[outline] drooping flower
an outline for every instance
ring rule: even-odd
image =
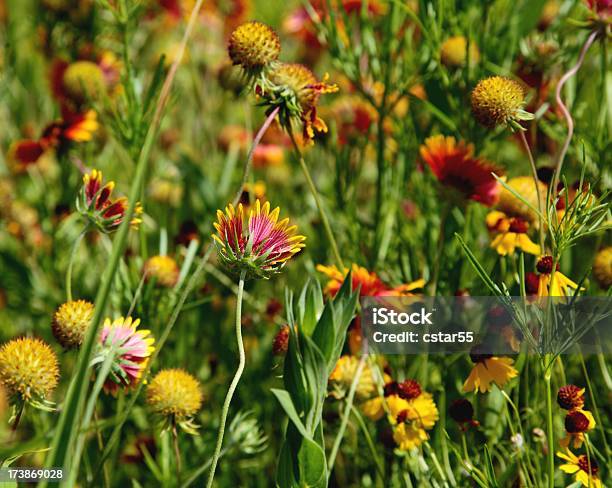
[[[230,59],[234,65],[240,65],[248,75],[254,76],[260,73],[262,69],[268,67],[278,59],[281,49],[281,45],[278,36],[274,30],[266,24],[255,21],[250,21],[239,26],[231,33],[228,45],[228,51]]]
[[[480,80],[472,92],[471,97],[472,112],[476,120],[485,127],[493,128],[499,125],[509,125],[514,128],[523,130],[518,122],[524,120],[529,120],[534,118],[533,114],[526,112],[523,108],[525,104],[525,93],[523,87],[517,82],[508,78],[495,76]]]
[[[228,269],[239,274],[243,272],[247,278],[268,278],[274,273],[278,273],[288,261],[305,246],[305,236],[296,235],[297,225],[289,226],[289,218],[278,221],[280,210],[278,206],[270,213],[270,202],[262,204],[257,200],[250,211],[248,219],[245,219],[245,213],[242,203],[236,209],[230,204],[226,207],[225,214],[221,210],[217,211],[217,222],[213,225],[217,231],[213,238],[217,246],[218,256]]]
[[[412,394],[405,398],[395,393],[385,397],[385,401],[389,414],[389,421],[393,427],[393,438],[400,449],[405,450],[410,450],[421,445],[429,437],[426,431],[432,429],[439,418],[439,414],[431,393],[421,391],[420,385],[417,392],[417,388],[411,388]],[[412,379],[411,384],[416,383]]]
[[[99,340],[98,351],[93,362],[97,367],[101,366],[109,355],[112,355],[110,372],[104,384],[104,391],[114,394],[121,388],[129,388],[135,386],[140,378],[154,349],[154,339],[149,330],[137,330],[141,319],[134,320],[130,317],[120,317],[112,321],[108,317],[105,321]]]
[[[602,249],[597,253],[593,262],[593,275],[600,287],[604,290],[606,290],[612,286],[612,245]]]
[[[541,256],[537,263],[536,268],[539,274],[538,296],[541,297],[549,296],[554,297],[567,297],[572,295],[578,290],[578,285],[573,281],[561,273],[557,268],[553,274],[553,258],[549,255]]]
[[[154,376],[146,390],[146,401],[150,409],[156,414],[163,418],[163,428],[169,428],[176,424],[188,433],[196,434],[197,425],[193,423],[193,417],[201,407],[203,399],[200,382],[193,376],[182,369],[164,369]]]
[[[448,67],[460,67],[466,64],[468,52],[467,39],[463,36],[451,36],[444,41],[440,50],[440,57],[443,64]],[[476,64],[479,61],[480,55],[478,48],[475,42],[471,40],[469,50],[469,59],[470,65]]]
[[[87,330],[93,317],[94,309],[93,304],[85,300],[77,300],[63,303],[54,313],[51,327],[53,335],[60,344],[66,349],[77,348],[82,344]]]
[[[538,255],[541,253],[540,246],[532,242],[527,233],[529,226],[528,222],[519,217],[509,217],[501,211],[492,211],[487,215],[486,220],[487,226],[490,232],[495,236],[492,240],[490,245],[499,255],[504,256],[514,253],[515,249],[518,248],[527,253]]]
[[[352,285],[352,289],[355,290],[360,286],[360,296],[412,296],[414,291],[422,288],[425,284],[424,280],[420,279],[408,284],[403,284],[396,287],[391,287],[385,284],[375,272],[370,272],[365,268],[353,263],[351,269]],[[329,280],[325,286],[325,293],[332,297],[339,291],[349,270],[345,268],[343,273],[334,265],[329,266],[317,265],[316,269],[327,276]]]
[[[564,423],[567,434],[565,438],[560,440],[560,445],[566,448],[571,445],[575,448],[580,448],[584,441],[584,434],[589,431],[595,428],[596,423],[592,413],[587,410],[579,409],[574,409],[569,411],[565,418]]]
[[[175,286],[178,281],[180,271],[176,262],[172,257],[165,255],[159,255],[148,258],[143,267],[143,273],[145,277],[145,280],[155,279],[156,284],[162,287],[171,288]]]
[[[593,488],[602,488],[602,483],[598,476],[599,469],[595,459],[592,456],[590,459],[584,454],[577,456],[568,449],[567,448],[566,453],[557,452],[557,456],[567,462],[561,465],[560,469],[567,474],[574,475],[575,481],[581,483],[583,486]]]
[[[77,201],[77,209],[81,215],[103,232],[109,233],[117,229],[123,220],[124,215],[128,207],[128,203],[127,198],[123,197],[113,200],[111,197],[115,185],[112,181],[103,185],[102,173],[94,168],[90,173],[83,175],[83,185]],[[134,216],[130,224],[136,227],[141,221],[139,216],[142,212],[142,207],[137,202],[134,212]]]
[[[327,83],[327,76],[319,82],[310,69],[300,64],[277,63],[269,73],[269,83],[260,89],[259,93],[271,109],[279,107],[279,119],[283,127],[287,129],[291,128],[295,125],[302,127],[302,135],[306,143],[311,144],[316,132],[323,133],[327,132],[327,125],[317,114],[317,108],[320,97],[324,94],[333,93],[338,91],[337,85]]]
[[[14,401],[25,402],[37,408],[49,409],[50,404],[47,399],[55,389],[58,383],[59,375],[59,369],[57,357],[49,345],[38,338],[24,337],[11,340],[0,347],[0,382]]]
[[[582,409],[585,402],[584,397],[585,389],[579,387],[575,385],[569,384],[571,385],[566,385],[558,389],[557,402],[561,408],[568,410],[578,409]]]
[[[497,202],[499,194],[499,184],[492,175],[495,171],[498,175],[501,171],[488,161],[473,156],[474,146],[461,141],[457,143],[454,137],[438,135],[426,139],[424,144],[420,148],[421,157],[428,165],[438,180],[444,185],[451,187],[466,198],[479,202],[490,207]]]
[[[517,376],[518,372],[513,366],[513,359],[506,357],[499,357],[488,354],[471,353],[470,356],[474,365],[470,373],[463,386],[463,391],[466,392],[476,391],[482,393],[490,391],[494,382],[500,389],[511,379]]]

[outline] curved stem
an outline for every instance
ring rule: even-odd
[[[519,137],[528,155],[529,160],[536,191],[539,225],[539,236],[540,252],[545,253],[544,245],[545,241],[544,236],[544,228],[542,202],[539,180],[537,173],[537,169],[533,155],[523,130],[519,130]]]
[[[72,301],[72,289],[71,285],[72,275],[72,271],[76,254],[79,246],[89,227],[85,227],[85,228],[79,235],[73,244],[70,255],[69,262],[66,274],[66,281],[65,285],[66,289],[67,301]]]
[[[239,356],[239,364],[224,401],[219,429],[215,450],[212,461],[210,472],[207,483],[207,488],[212,486],[219,457],[221,452],[226,423],[231,402],[234,394],[244,370],[246,360],[243,342],[242,340],[241,321],[242,302],[244,289],[245,273],[243,270],[239,278],[236,308],[236,318],[235,325]]]
[[[565,140],[556,162],[551,188],[555,192],[559,179],[564,158],[568,150],[570,142],[572,138],[574,129],[574,125],[572,117],[569,111],[561,99],[561,91],[566,82],[577,73],[583,63],[586,53],[595,40],[599,32],[594,30],[587,39],[580,52],[577,63],[569,70],[564,74],[557,85],[555,97],[557,105],[562,112],[566,121],[568,128],[568,132]]]
[[[333,445],[328,461],[328,476],[331,477],[338,451],[340,447],[347,426],[357,387],[363,371],[367,357],[366,353],[362,351],[362,355],[348,393],[346,404],[343,414],[341,424]]]
[[[252,165],[253,154],[267,130],[280,110],[280,106],[271,111],[258,131],[253,140],[252,144],[248,153],[246,162],[243,169],[242,180],[235,197],[234,196],[233,205],[237,204],[242,194],[244,186],[248,178]]]
[[[291,129],[289,127],[288,132],[293,145],[294,150],[298,158],[302,170],[314,199],[326,233],[333,252],[336,263],[342,272],[344,269],[344,265],[340,254],[339,249],[327,217],[324,211],[316,188],[302,154]]]

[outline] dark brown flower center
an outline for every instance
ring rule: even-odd
[[[398,385],[398,395],[402,398],[408,400],[416,398],[420,395],[422,391],[420,385],[417,381],[412,379],[408,379],[399,384]]]
[[[544,274],[551,274],[553,267],[553,260],[552,256],[548,255],[541,257],[537,263],[536,267],[539,273]],[[557,265],[557,271],[558,269],[558,263]]]
[[[473,417],[474,411],[473,407],[470,401],[466,399],[462,398],[456,400],[450,405],[449,410],[449,414],[453,420],[459,423],[466,423],[471,421]]]
[[[567,414],[565,421],[565,427],[567,432],[571,434],[583,433],[587,431],[589,427],[589,420],[585,414],[579,411],[572,411]]]
[[[575,385],[566,385],[559,389],[557,397],[557,401],[560,407],[564,409],[569,410],[582,407],[584,404],[584,399],[582,389]]]
[[[528,224],[525,220],[518,218],[512,218],[510,222],[510,226],[509,228],[510,232],[521,234],[522,234],[526,233],[528,228]]]
[[[589,474],[589,458],[585,455],[580,455],[578,458],[578,467],[583,471]],[[592,476],[596,476],[598,472],[598,466],[595,460],[592,457],[590,460],[590,473]]]

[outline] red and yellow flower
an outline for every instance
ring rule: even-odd
[[[537,255],[541,253],[540,246],[531,241],[527,233],[530,224],[525,220],[519,217],[508,217],[505,213],[498,211],[491,211],[486,218],[486,223],[490,232],[495,236],[491,243],[491,248],[495,249],[499,255],[504,256],[515,253],[516,247],[527,253]]]
[[[240,203],[236,209],[231,203],[227,206],[224,214],[221,210],[217,211],[217,221],[214,226],[218,233],[212,236],[215,242],[220,260],[226,265],[229,270],[239,273],[244,273],[247,278],[259,277],[267,278],[272,274],[280,271],[285,264],[304,247],[305,236],[296,234],[297,226],[290,226],[288,218],[278,221],[280,211],[279,206],[270,212],[270,203],[266,201],[263,205],[257,199],[246,220],[244,207]]]
[[[555,297],[567,297],[573,295],[578,289],[578,285],[573,281],[559,271],[558,263],[553,274],[553,267],[554,261],[551,255],[540,256],[536,266],[538,273],[538,297],[550,296]]]
[[[495,204],[499,197],[499,185],[492,173],[500,173],[499,169],[486,160],[473,157],[474,146],[462,141],[458,142],[451,136],[436,135],[426,139],[425,144],[420,147],[421,156],[441,183],[454,189],[465,198],[473,200],[488,206]]]
[[[583,485],[583,486],[593,488],[602,488],[602,483],[598,476],[599,469],[594,457],[589,458],[584,454],[577,456],[568,449],[565,453],[557,452],[557,456],[567,462],[560,466],[561,471],[574,476],[575,480]]]

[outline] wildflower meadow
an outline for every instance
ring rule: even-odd
[[[612,153],[611,0],[0,0],[0,487],[210,487],[612,488],[612,211]]]

